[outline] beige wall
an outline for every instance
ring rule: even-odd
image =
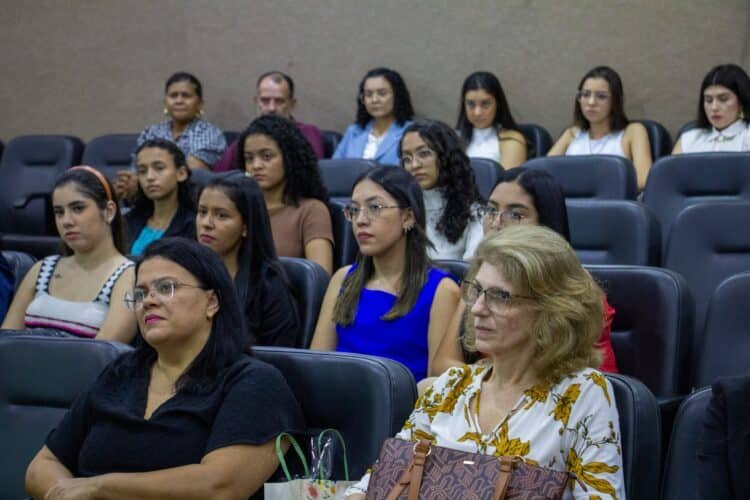
[[[712,65],[732,61],[750,69],[750,3],[746,0],[618,0],[295,0],[127,0],[32,0],[28,2],[5,1],[0,22],[0,138],[5,142],[16,135],[32,133],[70,133],[86,139],[104,133],[137,131],[161,118],[163,82],[172,71],[183,69],[193,72],[204,82],[207,118],[225,129],[241,129],[253,115],[250,100],[257,75],[273,67],[289,72],[299,85],[297,118],[340,131],[354,118],[356,85],[367,68],[384,64],[400,71],[408,83],[418,115],[455,122],[461,82],[471,70],[490,69],[501,78],[517,121],[541,123],[555,136],[568,124],[572,113],[572,94],[581,75],[593,65],[610,64],[622,74],[626,91],[626,110],[630,116],[657,119],[673,132],[693,116],[700,80]]]

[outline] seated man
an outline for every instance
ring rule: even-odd
[[[262,74],[257,83],[257,94],[254,99],[257,111],[259,115],[275,114],[294,121],[301,132],[310,143],[318,159],[322,158],[324,154],[323,140],[320,131],[316,126],[300,122],[294,119],[292,112],[296,104],[294,96],[294,81],[287,75],[278,71],[274,71]],[[236,168],[237,152],[237,141],[233,141],[225,151],[221,157],[214,165],[212,171],[217,172],[227,171]]]

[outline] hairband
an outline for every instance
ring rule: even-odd
[[[89,166],[83,165],[70,168],[69,170],[83,170],[88,172],[94,175],[99,181],[102,185],[104,189],[107,196],[107,201],[113,201],[113,196],[109,184],[104,176],[97,170]]]

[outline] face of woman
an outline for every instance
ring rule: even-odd
[[[514,224],[526,224],[539,225],[539,216],[535,206],[533,198],[516,182],[504,182],[497,185],[489,197],[487,205],[495,210],[494,216],[486,215],[483,219],[483,224],[484,232],[486,233],[492,230],[500,230],[504,227]]]
[[[143,339],[156,349],[167,346],[171,349],[184,349],[190,352],[199,352],[209,337],[213,317],[220,308],[215,293],[201,288],[199,282],[189,271],[172,261],[161,257],[152,257],[143,262],[139,268],[134,289],[134,295],[143,299],[140,306],[136,305],[136,316]]]
[[[84,253],[90,251],[107,238],[111,238],[111,229],[109,223],[116,214],[116,208],[113,202],[108,202],[106,209],[101,211],[95,201],[86,195],[77,188],[75,183],[70,182],[57,187],[52,194],[53,209],[57,230],[65,244],[77,253]]]
[[[388,118],[394,114],[394,95],[392,87],[388,80],[381,76],[366,79],[364,83],[363,90],[362,99],[368,114],[375,119],[380,118]]]
[[[202,107],[202,99],[197,95],[194,85],[187,81],[178,81],[170,85],[167,89],[164,102],[167,113],[172,120],[182,123],[188,123],[197,117]]]
[[[464,97],[464,105],[466,117],[473,127],[481,129],[491,127],[495,118],[497,110],[497,102],[493,95],[482,89],[467,91]]]
[[[404,228],[411,228],[414,223],[414,218],[410,210],[400,209],[395,199],[379,185],[366,178],[355,186],[352,195],[352,200],[349,206],[352,228],[358,243],[360,251],[364,256],[376,256],[383,255],[406,240]]]
[[[592,124],[608,122],[611,113],[612,103],[611,89],[608,82],[602,78],[588,78],[584,82],[577,95],[583,116]]]
[[[138,153],[136,160],[136,171],[139,184],[146,197],[153,201],[162,201],[172,197],[176,200],[178,183],[186,180],[188,176],[187,169],[183,166],[176,168],[172,155],[167,151],[160,148],[145,148]]]
[[[736,94],[726,87],[719,85],[713,85],[706,88],[703,93],[703,104],[706,115],[712,126],[719,130],[726,128],[740,118],[740,113],[742,109],[740,102]]]
[[[237,207],[221,188],[208,187],[204,189],[200,196],[196,218],[196,228],[197,238],[200,243],[211,248],[222,257],[237,252],[242,242],[242,238],[247,236],[247,228]]]
[[[404,168],[412,174],[423,190],[432,189],[437,186],[439,173],[438,166],[438,156],[427,144],[417,132],[409,132],[403,137],[401,148],[401,161]]]
[[[274,138],[261,134],[247,136],[244,145],[245,170],[258,184],[262,191],[266,192],[284,188],[285,184],[285,172],[283,156],[279,147]]]

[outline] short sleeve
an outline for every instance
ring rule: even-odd
[[[226,395],[216,415],[206,447],[205,453],[228,446],[244,444],[251,445],[259,445],[269,442],[282,432],[298,433],[304,431],[305,427],[303,415],[299,405],[281,373],[275,368],[259,360],[253,358],[248,365],[236,374],[233,382],[226,385]]]
[[[320,200],[314,199],[308,199],[304,208],[300,222],[302,233],[302,239],[303,245],[307,245],[311,241],[315,239],[324,239],[333,243],[333,235],[330,214],[327,207]]]
[[[205,129],[198,133],[194,141],[192,150],[189,154],[200,160],[210,167],[216,163],[226,148],[226,140],[221,130],[212,124],[206,123]]]
[[[79,454],[91,426],[91,395],[94,389],[93,387],[77,396],[71,408],[67,411],[58,425],[47,437],[45,444],[60,462],[75,476],[77,475]]]

